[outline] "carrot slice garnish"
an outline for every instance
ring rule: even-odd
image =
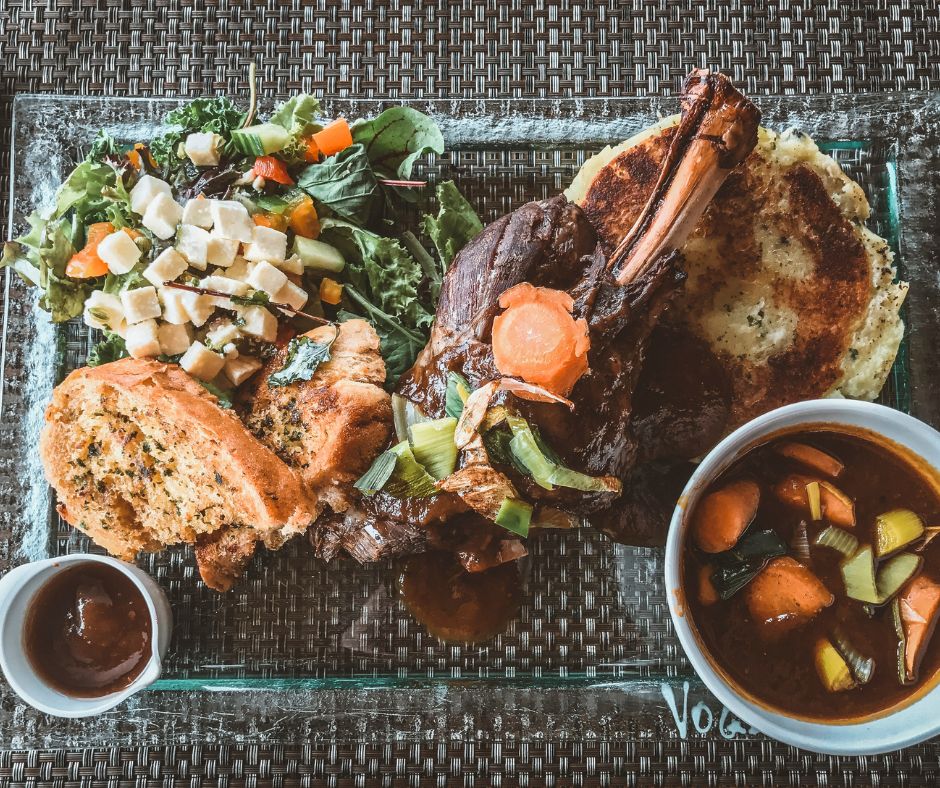
[[[257,157],[253,166],[253,170],[254,174],[283,185],[293,185],[294,181],[289,174],[285,164],[275,157],[266,155]]]
[[[500,296],[499,304],[505,311],[494,319],[492,333],[493,356],[496,366],[503,375],[520,378],[560,396],[565,397],[577,381],[588,369],[587,353],[590,347],[587,323],[584,319],[576,320],[572,315],[573,301],[569,295],[561,291],[522,283],[507,290]]]
[[[316,163],[320,161],[320,151],[313,134],[303,140],[304,148],[304,152],[303,157],[305,162]]]
[[[312,199],[308,196],[304,196],[302,200],[291,210],[289,218],[289,226],[297,235],[308,238],[314,239],[319,235],[320,229],[320,225],[315,207]]]
[[[83,249],[76,253],[68,262],[65,271],[67,277],[78,279],[91,278],[107,274],[109,269],[106,263],[98,256],[97,249],[99,244],[105,237],[114,232],[114,226],[109,222],[100,222],[89,225],[86,232],[86,243]]]
[[[343,285],[330,278],[324,277],[321,282],[319,292],[321,302],[333,305],[339,304],[341,300]]]
[[[739,480],[708,494],[698,505],[695,511],[692,525],[695,542],[702,551],[709,553],[720,553],[733,548],[756,515],[760,499],[760,489],[755,482],[748,480]]]
[[[343,117],[333,121],[320,131],[311,136],[320,154],[327,156],[340,152],[353,144],[350,127],[347,121]]]

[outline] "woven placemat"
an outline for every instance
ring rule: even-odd
[[[257,61],[265,93],[274,97],[304,88],[339,97],[519,97],[671,94],[692,65],[720,67],[750,94],[876,91],[937,88],[940,83],[940,11],[936,0],[845,1],[741,0],[655,1],[503,0],[419,0],[203,2],[196,9],[176,0],[0,1],[0,215],[6,217],[10,100],[15,92],[193,96],[222,91],[244,91],[247,62]],[[940,778],[940,746],[930,743],[887,756],[843,759],[818,756],[768,741],[553,741],[550,735],[522,742],[509,729],[440,741],[418,730],[412,738],[383,744],[344,742],[282,746],[67,749],[0,752],[0,784],[144,786],[221,785],[359,785],[374,780],[387,784],[480,785],[736,784],[741,785],[937,785]]]

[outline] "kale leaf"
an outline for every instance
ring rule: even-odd
[[[368,227],[376,220],[382,208],[383,196],[363,145],[355,144],[317,164],[312,164],[299,173],[297,184],[319,203],[318,208],[324,205],[339,217],[362,227]]]
[[[424,230],[433,243],[441,259],[443,272],[447,270],[458,252],[483,229],[481,220],[471,205],[463,196],[452,181],[446,181],[439,184],[436,189],[436,194],[439,204],[438,216],[424,215]]]
[[[237,108],[230,99],[224,96],[198,98],[167,114],[164,120],[166,124],[177,127],[154,139],[149,146],[154,157],[165,170],[170,169],[179,164],[177,149],[189,133],[200,132],[211,132],[224,136],[227,140],[230,131],[241,126],[245,116],[244,112]]]

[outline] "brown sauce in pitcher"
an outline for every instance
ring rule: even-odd
[[[28,659],[38,674],[46,683],[67,695],[75,697],[98,697],[124,689],[139,676],[150,659],[152,635],[150,614],[145,599],[131,580],[118,570],[104,563],[89,562],[79,564],[58,573],[41,587],[31,602],[24,633],[24,645]]]

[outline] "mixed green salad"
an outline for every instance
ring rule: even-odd
[[[409,368],[426,341],[443,274],[456,253],[482,226],[476,213],[450,180],[436,185],[439,209],[420,223],[427,249],[405,221],[426,182],[412,179],[415,164],[422,156],[443,154],[445,141],[433,120],[411,107],[394,106],[373,119],[322,121],[318,99],[302,93],[277,106],[263,123],[225,97],[199,98],[167,115],[164,128],[151,140],[122,145],[102,131],[83,160],[63,182],[50,212],[29,216],[30,231],[4,245],[0,267],[9,267],[41,290],[40,303],[56,323],[79,317],[103,334],[87,358],[91,366],[129,356],[176,362],[210,388],[231,389],[252,376],[278,341],[323,322],[362,317],[379,333],[390,384]],[[329,349],[295,345],[290,359],[295,366],[313,366],[329,356]]]

